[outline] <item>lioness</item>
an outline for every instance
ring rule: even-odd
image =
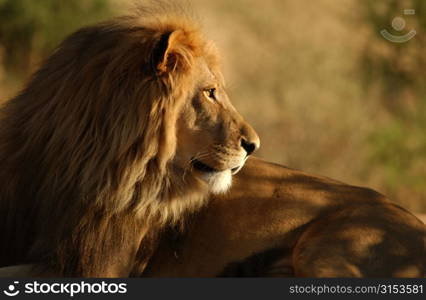
[[[392,203],[378,193],[369,189],[351,186],[326,178],[311,175],[252,157],[248,160],[241,172],[236,175],[230,192],[221,196],[213,196],[206,208],[193,216],[184,235],[172,232],[164,238],[142,276],[167,277],[253,276],[268,276],[283,277],[296,276],[321,277],[425,277],[426,246],[426,227],[417,218],[402,208]],[[28,266],[19,266],[0,270],[0,276],[55,276],[55,274],[33,274]]]
[[[180,277],[237,276],[269,276],[336,277],[424,277],[426,270],[426,226],[409,212],[391,202],[382,195],[370,189],[352,186],[333,180],[294,170],[253,157],[249,159],[240,173],[236,175],[230,192],[221,196],[213,196],[207,208],[192,219],[186,234],[177,239],[165,238],[143,276]]]

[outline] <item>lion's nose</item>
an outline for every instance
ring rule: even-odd
[[[258,146],[259,145],[254,142],[250,142],[243,138],[241,140],[241,146],[247,153],[247,155],[251,155],[256,149],[257,151]]]
[[[240,146],[246,151],[247,155],[250,155],[258,149],[260,145],[260,140],[255,130],[248,124],[244,122],[240,130]]]

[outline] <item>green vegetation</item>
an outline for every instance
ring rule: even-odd
[[[109,2],[106,0],[75,0],[69,1],[47,0],[0,0],[0,44],[3,48],[3,64],[7,72],[17,73],[22,76],[26,74],[34,61],[49,54],[56,45],[68,34],[80,26],[91,23],[100,19],[109,14]]]
[[[367,95],[376,88],[379,92],[374,94],[380,104],[389,113],[390,117],[371,133],[369,141],[371,148],[370,161],[384,170],[382,179],[384,187],[392,194],[420,210],[426,211],[426,51],[426,37],[420,33],[426,31],[426,2],[422,0],[400,1],[387,1],[385,6],[383,1],[366,0],[365,8],[366,21],[374,32],[380,32],[386,20],[391,20],[396,16],[401,16],[404,9],[409,8],[415,9],[415,15],[404,16],[406,27],[414,29],[419,33],[412,41],[400,44],[396,43],[390,43],[378,36],[374,42],[369,44],[362,53],[360,74],[365,86]],[[388,30],[393,34],[402,35],[389,26]],[[422,199],[417,201],[412,199]]]

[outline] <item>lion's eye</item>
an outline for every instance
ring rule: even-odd
[[[204,91],[205,95],[212,100],[216,101],[217,99],[217,95],[216,88],[209,88],[205,90]]]

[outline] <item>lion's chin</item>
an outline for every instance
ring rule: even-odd
[[[231,170],[224,170],[226,171],[214,172],[209,172],[202,174],[202,178],[206,181],[209,186],[209,189],[211,193],[215,194],[219,194],[224,193],[229,190],[232,184],[232,174]]]

